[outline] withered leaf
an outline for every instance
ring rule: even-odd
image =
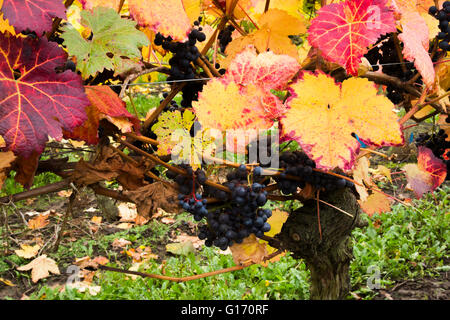
[[[168,183],[160,182],[156,182],[149,185],[141,187],[135,190],[129,191],[125,191],[124,194],[132,200],[137,206],[138,213],[145,218],[150,218],[153,214],[159,208],[169,212],[180,212],[181,209],[178,204],[176,188],[171,187]]]

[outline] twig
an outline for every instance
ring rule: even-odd
[[[396,33],[394,33],[393,36],[394,43],[399,60],[401,64],[401,66],[403,73],[406,73],[407,71],[407,69],[404,63],[403,55],[401,51],[400,44],[400,42]]]
[[[55,243],[53,247],[53,251],[55,252],[57,251],[62,237],[63,237],[63,233],[65,229],[69,215],[72,215],[72,210],[74,201],[78,192],[75,188],[70,196],[68,201],[69,201],[67,209],[64,215],[62,224],[60,229],[56,236],[56,238]]]
[[[176,282],[185,282],[204,278],[221,274],[240,270],[258,263],[248,262],[243,264],[210,272],[200,274],[192,276],[180,277],[173,277],[155,274],[142,273],[142,272],[126,270],[102,265],[98,265],[97,269],[108,271],[120,272],[121,273],[136,275],[143,277],[151,278],[155,279],[166,280]],[[264,261],[269,260],[278,255],[282,253],[282,251],[278,250],[266,257],[265,257]]]
[[[70,178],[61,181],[37,188],[27,191],[21,192],[10,196],[0,197],[0,204],[9,204],[10,201],[14,202],[31,198],[36,197],[40,195],[46,194],[63,190],[68,189],[71,182]]]
[[[186,83],[181,83],[183,84],[175,85],[172,89],[172,90],[169,94],[161,103],[156,109],[143,124],[143,132],[157,119],[159,115],[170,102],[178,93],[178,92],[182,90]]]
[[[270,4],[270,0],[266,0],[265,4],[264,13],[265,13],[269,10]]]
[[[125,0],[120,0],[119,6],[118,7],[118,11],[117,11],[120,15],[120,11],[121,11],[124,4]]]
[[[398,121],[400,125],[402,125],[414,115],[420,109],[420,105],[425,101],[427,94],[428,90],[429,89],[425,88],[422,93],[419,99],[411,109]]]
[[[318,227],[319,231],[320,241],[322,241],[322,232],[320,218],[320,207],[319,200],[320,190],[317,190],[316,202],[317,210]]]
[[[167,72],[169,69],[166,67],[161,66],[157,67],[151,66],[152,67],[143,70],[139,72],[128,75],[123,84],[122,83],[122,88],[120,93],[119,96],[121,98],[123,97],[125,93],[129,83],[132,82],[141,76],[144,75],[154,72]]]

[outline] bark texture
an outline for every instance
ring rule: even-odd
[[[328,194],[320,199],[351,214],[353,218],[323,203],[319,203],[320,225],[322,236],[320,235],[318,213],[316,200],[309,200],[305,202],[303,207],[291,213],[280,233],[276,237],[280,242],[281,247],[292,252],[294,257],[304,259],[311,273],[311,299],[344,299],[350,291],[350,283],[349,268],[353,253],[351,231],[357,226],[361,226],[360,215],[360,208],[356,198],[352,191],[346,188]]]

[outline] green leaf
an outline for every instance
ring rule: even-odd
[[[92,31],[93,35],[91,40],[84,39],[78,31],[69,25],[64,26],[62,37],[69,53],[77,57],[77,68],[82,74],[83,78],[87,78],[95,75],[105,69],[114,70],[116,75],[126,71],[136,65],[141,58],[141,52],[138,47],[149,45],[149,41],[146,35],[142,32],[136,29],[136,22],[128,19],[122,19],[116,11],[110,8],[98,7],[91,11],[81,11],[81,24],[88,28]]]

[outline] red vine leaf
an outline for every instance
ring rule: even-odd
[[[28,29],[35,32],[39,35],[41,35],[45,32],[52,30],[52,24],[53,18],[59,18],[66,19],[66,9],[62,0],[4,0],[2,9],[1,10],[4,14],[4,18],[8,20],[10,24],[14,27],[16,31],[20,32]]]
[[[311,45],[320,49],[326,58],[345,67],[348,73],[357,76],[358,74],[358,67],[364,54],[368,53],[367,47],[374,43],[382,35],[387,33],[396,31],[395,19],[393,13],[387,5],[387,0],[348,0],[344,2],[329,4],[320,9],[316,18],[312,20],[309,30],[309,35],[308,40]]]
[[[26,38],[17,38],[0,35],[0,133],[6,141],[7,149],[26,158],[34,151],[41,153],[49,137],[59,140],[62,138],[62,129],[69,131],[82,123],[86,118],[85,108],[89,103],[85,94],[81,79],[78,75],[68,70],[61,73],[56,73],[55,68],[62,67],[67,60],[67,54],[55,43],[49,42],[44,38],[37,40]]]
[[[96,144],[99,142],[98,133],[99,123],[101,119],[106,119],[113,123],[121,129],[121,122],[125,128],[124,132],[129,130],[132,125],[137,132],[139,129],[139,119],[127,111],[125,102],[121,100],[117,94],[108,86],[85,86],[86,92],[90,105],[86,109],[86,111],[88,118],[81,126],[77,127],[71,132],[64,132],[64,137],[87,142],[89,144]]]
[[[430,149],[422,146],[418,148],[418,164],[408,164],[403,167],[406,172],[406,177],[409,185],[413,190],[416,196],[420,198],[426,193],[434,190],[444,182],[447,174],[447,169],[445,163],[434,155]]]
[[[237,85],[246,86],[249,84],[254,84],[266,90],[274,89],[279,90],[284,89],[288,82],[298,71],[300,67],[296,59],[287,55],[278,55],[270,51],[262,53],[258,55],[255,50],[249,47],[235,57],[227,70],[225,77],[232,79]]]

